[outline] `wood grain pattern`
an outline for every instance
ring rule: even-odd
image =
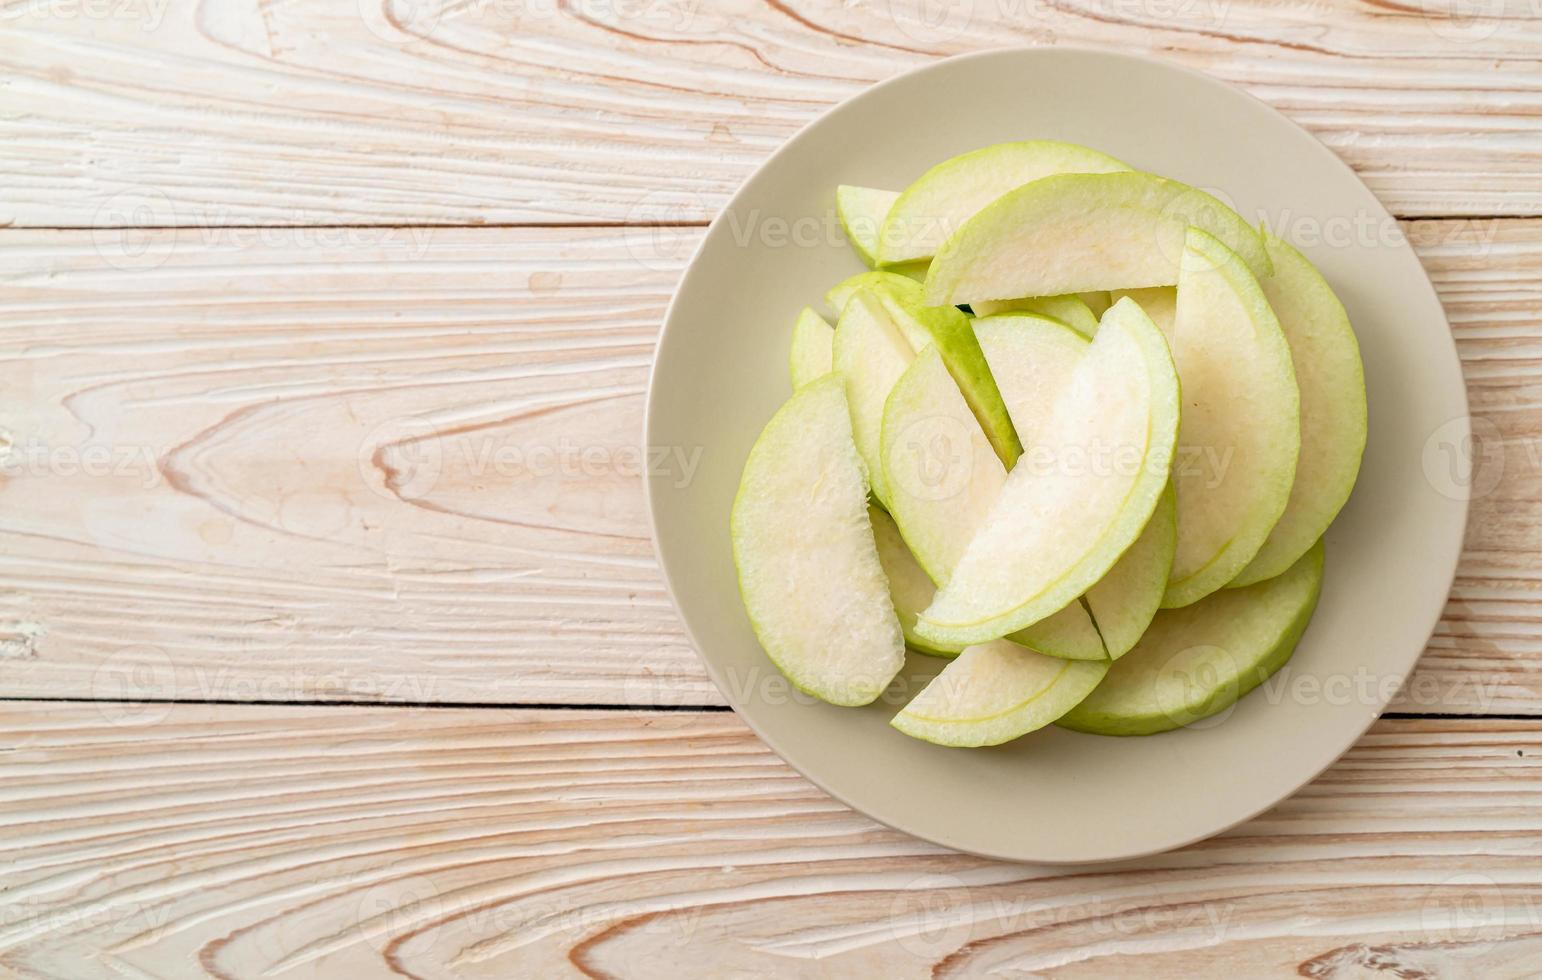
[[[720,704],[661,587],[647,534],[639,473],[650,463],[686,478],[690,455],[645,461],[638,448],[646,373],[659,319],[696,229],[285,229],[239,231],[3,233],[0,246],[0,438],[9,443],[0,491],[0,693],[8,696],[562,704]],[[1542,374],[1542,221],[1420,222],[1406,225],[1444,296],[1467,370],[1480,441],[1469,546],[1452,601],[1402,707],[1420,712],[1530,712],[1542,690],[1542,570],[1542,414],[1536,393]]]
[[[1426,690],[1403,706],[1420,708],[1444,686],[1471,684],[1459,699],[1469,699],[1482,710],[1532,713],[1542,689],[1533,679],[1512,687],[1510,681],[1533,673],[1542,661],[1542,606],[1542,574],[1535,557],[1542,552],[1542,513],[1535,510],[1542,473],[1542,406],[1534,378],[1542,365],[1542,333],[1542,222],[1500,223],[1489,234],[1476,223],[1463,233],[1444,234],[1437,223],[1420,223],[1410,229],[1451,320],[1464,368],[1475,440],[1469,450],[1475,471],[1469,488],[1471,507],[1465,551],[1445,614],[1428,648],[1408,691],[1416,695],[1420,683]]]
[[[9,0],[0,6],[0,222],[35,227],[706,221],[757,163],[826,107],[880,80],[946,55],[1011,45],[1079,45],[1152,53],[1238,84],[1308,127],[1355,167],[1394,212],[1403,216],[1542,215],[1542,10],[1535,0],[1494,0],[1482,4],[1282,0],[961,0],[951,3],[867,0],[836,5],[793,0],[620,0],[362,0],[331,5],[233,0]]]
[[[886,829],[834,802],[779,762],[732,714],[6,703],[0,709],[5,779],[0,780],[0,976],[91,978],[400,976],[420,978],[767,976],[812,977],[1113,976],[1139,976],[1523,977],[1542,969],[1542,731],[1536,721],[1384,721],[1339,763],[1291,800],[1220,838],[1173,853],[1117,865],[1062,869],[1006,864],[953,853]]]
[[[9,693],[112,697],[126,684],[181,698],[619,703],[630,678],[648,697],[650,670],[669,677],[678,696],[708,703],[716,696],[683,638],[653,561],[641,496],[640,411],[658,318],[674,281],[632,257],[654,241],[646,232],[504,232],[357,230],[354,244],[314,244],[305,229],[270,239],[159,232],[110,251],[91,233],[14,234],[1,240],[0,386],[14,394],[0,418],[11,442],[0,590],[9,632],[2,684]]]

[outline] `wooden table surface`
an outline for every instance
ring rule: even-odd
[[[0,6],[0,575],[0,978],[910,976],[1528,977],[1542,974],[1542,15],[1538,0],[878,0],[356,0],[4,0]],[[662,587],[645,526],[638,446],[647,371],[663,308],[702,227],[754,166],[801,125],[871,83],[945,55],[1007,45],[1079,45],[1153,53],[1242,86],[1309,128],[1353,166],[1401,220],[1443,297],[1465,366],[1477,438],[1468,545],[1446,614],[1396,708],[1323,777],[1272,811],[1208,843],[1118,866],[1060,869],[993,863],[906,838],[840,806],[781,763],[725,707],[689,646]]]

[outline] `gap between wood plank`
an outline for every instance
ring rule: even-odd
[[[230,699],[145,699],[2,696],[0,703],[95,704],[139,704],[150,703],[174,705],[331,708],[350,707],[450,710],[568,711],[622,711],[636,713],[733,713],[734,709],[726,705],[635,705],[620,703],[555,703],[449,702],[337,700],[310,701],[269,699],[244,700]],[[1542,721],[1542,714],[1506,713],[1499,714],[1406,712],[1388,711],[1379,716],[1380,720],[1481,721]]]
[[[622,703],[454,702],[344,700],[225,699],[131,698],[95,698],[28,696],[0,696],[0,703],[97,704],[155,704],[217,706],[347,707],[422,709],[507,710],[548,710],[654,712],[664,713],[695,712],[725,713],[734,711],[730,706],[713,704],[681,705],[634,705]]]
[[[632,221],[549,222],[424,223],[418,224],[364,223],[272,224],[230,223],[217,222],[205,223],[126,225],[0,225],[0,231],[72,231],[79,232],[127,230],[158,231],[191,230],[213,227],[222,231],[253,230],[261,231],[306,229],[325,230],[379,230],[427,228],[449,230],[507,229],[512,230],[563,230],[645,228],[706,228],[711,220],[662,222]],[[1469,219],[1460,219],[1453,216],[1450,220],[1486,220],[1482,215]]]
[[[217,226],[221,231],[314,229],[319,230],[365,230],[414,229],[473,230],[492,229],[515,230],[563,230],[649,228],[707,228],[711,220],[667,221],[624,221],[439,223],[435,222],[402,224],[390,223],[252,224],[248,223],[111,225],[0,225],[0,231],[44,232],[137,230],[148,231],[168,231],[195,229]],[[1401,222],[1428,221],[1520,221],[1542,218],[1542,211],[1501,214],[1391,214],[1393,220]]]

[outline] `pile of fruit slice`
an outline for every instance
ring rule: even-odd
[[[1342,305],[1308,259],[1204,192],[1072,144],[1032,140],[989,147],[940,163],[903,192],[840,186],[836,207],[851,244],[872,270],[838,283],[825,297],[837,324],[806,308],[793,327],[790,369],[794,392],[752,448],[732,514],[732,543],[748,617],[771,660],[800,689],[834,705],[875,702],[904,666],[906,649],[953,660],[892,719],[902,733],[947,746],[995,745],[1053,723],[1083,732],[1121,736],[1169,731],[1224,710],[1288,661],[1315,608],[1323,570],[1322,535],[1351,495],[1366,440],[1365,390],[1357,343]]]

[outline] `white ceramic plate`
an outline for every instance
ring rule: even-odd
[[[1266,105],[1220,82],[1174,66],[1120,55],[1069,49],[1002,50],[943,62],[881,84],[835,108],[794,137],[750,178],[707,232],[670,308],[651,379],[646,422],[647,445],[702,450],[699,468],[685,487],[673,473],[650,477],[649,497],[655,540],[671,592],[713,679],[736,710],[788,762],[837,798],[885,824],[950,847],[1004,859],[1064,863],[1120,859],[1176,847],[1221,831],[1281,801],[1334,761],[1378,716],[1418,657],[1434,627],[1453,578],[1465,524],[1463,441],[1468,433],[1464,385],[1448,324],[1426,275],[1384,208],[1348,168],[1309,134]],[[1328,536],[1326,579],[1319,610],[1289,666],[1227,713],[1186,730],[1144,738],[1105,738],[1049,729],[992,750],[950,750],[907,738],[886,722],[942,662],[914,655],[897,696],[862,709],[833,708],[792,693],[758,646],[740,602],[728,533],[730,507],[746,454],[766,421],[789,394],[786,351],[796,314],[838,280],[861,269],[832,216],[837,183],[900,189],[932,165],[954,154],[1004,140],[1067,139],[1108,152],[1135,166],[1222,193],[1244,216],[1263,219],[1316,262],[1346,304],[1361,342],[1369,390],[1370,435],[1358,489]]]

